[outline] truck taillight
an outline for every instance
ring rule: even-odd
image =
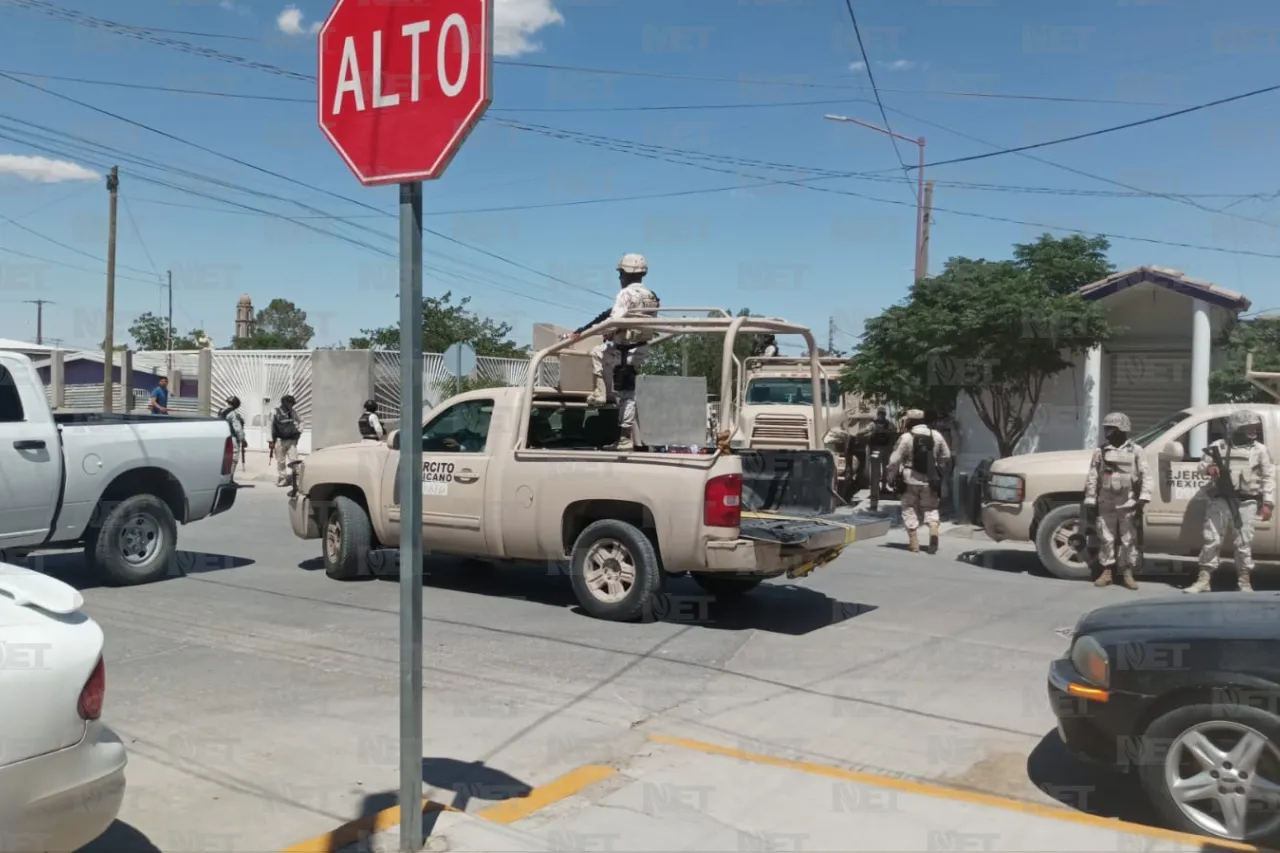
[[[707,482],[704,493],[704,525],[711,527],[739,527],[741,520],[742,475],[736,474],[728,474],[715,477]]]
[[[225,440],[221,474],[225,476],[232,474],[235,466],[235,446],[232,438],[229,437]]]
[[[82,689],[78,700],[77,707],[79,715],[83,720],[90,721],[100,719],[105,693],[105,662],[100,656],[89,678]]]

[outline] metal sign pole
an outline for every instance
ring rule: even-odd
[[[456,377],[455,384],[455,394],[462,394],[462,372],[461,370],[463,358],[463,350],[460,343],[457,350],[455,368],[454,372]]]
[[[424,843],[422,822],[423,696],[423,621],[422,453],[423,357],[422,182],[416,181],[399,184],[401,405],[400,421],[401,519],[400,548],[400,813],[401,852],[420,853]]]

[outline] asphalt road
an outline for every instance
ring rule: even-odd
[[[527,791],[587,763],[623,768],[646,757],[650,735],[683,737],[743,750],[940,783],[1138,820],[1148,817],[1140,799],[1070,762],[1055,748],[1054,723],[1045,694],[1045,666],[1068,646],[1066,634],[1083,612],[1107,602],[1177,593],[1159,582],[1132,593],[1043,577],[1030,553],[945,537],[939,555],[908,554],[901,530],[859,545],[804,582],[771,582],[737,605],[717,604],[689,581],[674,582],[659,620],[615,625],[580,614],[566,578],[540,567],[476,573],[454,565],[429,565],[425,594],[425,775],[436,799],[473,811]],[[397,783],[397,582],[331,582],[320,567],[318,542],[296,541],[288,527],[284,490],[259,482],[244,490],[231,513],[183,529],[173,578],[142,587],[119,589],[97,586],[75,554],[38,558],[45,571],[77,584],[107,635],[106,719],[130,749],[127,798],[116,827],[92,847],[96,851],[274,851],[395,803]],[[830,816],[828,800],[812,806]]]

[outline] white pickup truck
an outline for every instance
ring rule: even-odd
[[[187,524],[230,509],[237,495],[232,478],[236,454],[229,424],[219,419],[95,413],[52,413],[42,381],[29,358],[14,352],[0,352],[0,560],[11,562],[33,551],[84,547],[87,563],[115,585],[135,585],[157,580],[168,572],[177,542],[177,523]]]

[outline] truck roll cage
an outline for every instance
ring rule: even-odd
[[[731,423],[738,392],[732,379],[735,365],[741,371],[743,364],[734,354],[734,345],[740,334],[798,335],[804,339],[810,353],[809,357],[793,359],[799,364],[808,363],[811,374],[815,423],[822,423],[825,373],[822,362],[830,360],[818,356],[816,343],[810,328],[778,318],[735,316],[717,308],[660,307],[644,315],[608,319],[585,330],[578,340],[561,340],[533,355],[525,379],[525,397],[517,441],[522,444],[529,431],[533,401],[541,366],[546,359],[576,347],[584,339],[630,329],[650,330],[656,335],[647,345],[652,346],[677,336],[704,334],[724,334],[718,417],[721,425]],[[695,313],[715,315],[700,317],[663,317],[659,314]],[[816,429],[811,440],[811,450],[824,450]]]

